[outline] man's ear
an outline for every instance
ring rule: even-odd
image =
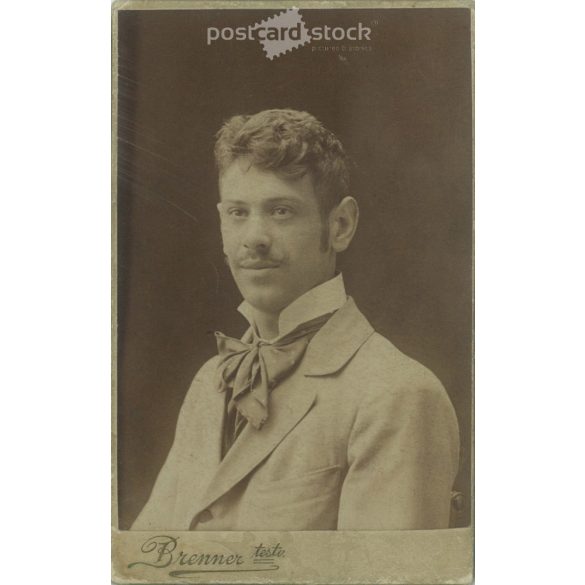
[[[359,210],[357,202],[352,196],[347,196],[330,212],[329,222],[330,244],[332,248],[336,253],[344,251],[349,245],[354,235],[357,228],[359,216]]]

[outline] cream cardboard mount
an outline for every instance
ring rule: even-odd
[[[371,2],[213,2],[132,0],[112,4],[113,205],[112,580],[116,583],[385,583],[392,584],[471,583],[473,579],[473,363],[472,344],[473,196],[473,2]],[[264,184],[258,179],[258,193],[246,193],[246,172],[234,183],[244,201],[236,212],[220,210],[222,242],[216,208],[218,189],[213,153],[218,128],[238,114],[252,115],[269,110],[308,112],[339,137],[351,156],[352,187],[361,212],[358,231],[341,264],[349,301],[340,275],[295,300],[306,316],[319,317],[318,307],[335,315],[310,340],[296,372],[267,390],[272,407],[264,424],[248,424],[226,455],[220,451],[227,408],[223,393],[205,394],[217,381],[214,328],[239,336],[246,330],[236,310],[240,298],[222,254],[230,261],[229,220],[240,226],[253,215]],[[285,202],[261,224],[266,242],[256,234],[256,254],[287,241],[294,252],[307,229],[288,239],[301,212]],[[414,386],[435,397],[423,407],[404,406],[417,401],[373,398],[379,379],[395,394]],[[384,364],[362,367],[357,377],[346,364],[359,361],[364,347]],[[258,349],[265,343],[252,308],[247,342]],[[329,243],[353,212],[341,209],[329,225]],[[341,434],[347,417],[350,440],[337,446],[328,439]],[[205,425],[189,415],[191,401],[206,412]],[[320,476],[336,487],[313,483],[310,493],[303,478]],[[290,304],[279,322],[296,325]],[[355,455],[368,440],[373,446],[361,460]],[[351,329],[333,325],[351,313]],[[302,185],[273,173],[284,187]],[[204,464],[217,451],[217,472]],[[268,376],[270,367],[260,361],[258,376]],[[215,486],[216,497],[205,500],[207,485]],[[226,469],[229,464],[242,471],[237,477]],[[364,417],[365,403],[371,403],[370,418]]]

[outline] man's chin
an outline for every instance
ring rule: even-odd
[[[275,290],[273,286],[240,286],[240,291],[245,301],[257,310],[266,313],[276,314],[283,310],[292,300],[288,300],[288,296],[284,295],[279,291]]]

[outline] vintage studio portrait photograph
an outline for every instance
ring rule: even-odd
[[[117,523],[121,531],[391,531],[448,529],[469,526],[472,518],[472,395],[473,272],[472,63],[469,9],[262,9],[120,10],[117,16],[116,239],[117,412],[116,473]]]

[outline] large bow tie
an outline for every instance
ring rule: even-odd
[[[253,331],[244,341],[226,336],[219,332],[215,332],[220,360],[218,366],[218,391],[231,390],[231,398],[228,407],[228,413],[235,409],[257,429],[261,428],[268,418],[268,403],[270,391],[294,370],[302,357],[312,337],[323,325],[332,314],[328,314],[301,325],[272,343],[261,340]]]

